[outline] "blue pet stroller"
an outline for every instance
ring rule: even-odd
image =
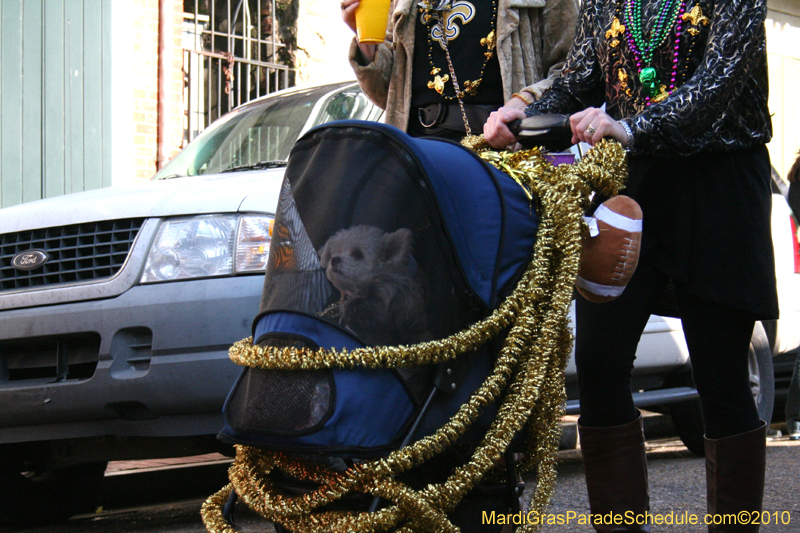
[[[232,508],[237,496],[284,531],[499,531],[502,522],[486,523],[487,518],[518,512],[519,485],[513,458],[540,466],[539,476],[552,477],[552,452],[559,441],[556,426],[563,401],[563,370],[571,342],[565,319],[580,248],[581,217],[591,186],[559,174],[539,155],[532,170],[554,176],[549,183],[527,184],[503,161],[491,165],[470,150],[449,141],[415,139],[388,125],[346,120],[317,127],[302,137],[291,152],[276,215],[260,311],[253,324],[253,335],[231,348],[231,359],[245,367],[226,401],[221,439],[238,445],[230,485],[208,500],[202,514],[209,531],[232,531]],[[548,217],[542,244],[539,214],[544,204],[572,210],[555,225]],[[563,185],[572,190],[556,202],[548,191]],[[546,478],[537,502],[548,497]]]

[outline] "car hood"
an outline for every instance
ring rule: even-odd
[[[0,210],[0,233],[8,233],[33,229],[105,220],[146,217],[164,217],[199,214],[242,212],[263,212],[274,213],[285,168],[254,171],[236,172],[215,175],[186,177],[116,186],[76,193],[25,203]]]

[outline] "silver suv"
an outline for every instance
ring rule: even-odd
[[[376,120],[381,114],[351,82],[330,86],[293,90],[250,103],[220,118],[150,182],[95,190],[42,200],[0,210],[0,419],[0,526],[63,519],[86,508],[109,460],[183,456],[225,450],[214,437],[222,426],[221,406],[240,370],[227,358],[229,345],[249,335],[251,323],[258,311],[272,222],[288,153],[302,132],[324,121],[349,118]]]
[[[368,101],[353,82],[281,92],[244,105],[216,121],[149,182],[66,195],[0,210],[0,433],[0,526],[59,520],[86,509],[109,460],[181,456],[228,450],[214,438],[222,426],[221,405],[241,369],[228,360],[228,346],[250,334],[251,321],[258,311],[274,213],[289,151],[297,138],[314,125],[337,119],[379,120],[382,112]],[[653,316],[641,341],[636,373],[639,406],[675,405],[687,428],[697,424],[686,350],[678,320]],[[754,392],[771,412],[771,369],[765,370],[772,351],[784,352],[800,345],[800,312],[782,308],[794,327],[768,323],[767,335],[754,335]],[[781,303],[800,305],[800,262],[793,253],[790,216],[778,205],[775,218],[775,242],[782,284]],[[573,366],[567,371],[570,391],[575,380]],[[689,443],[697,428],[686,433]]]

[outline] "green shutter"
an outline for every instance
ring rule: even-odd
[[[41,198],[111,185],[110,166],[110,48],[111,0],[1,0],[0,5],[0,206],[5,207]]]

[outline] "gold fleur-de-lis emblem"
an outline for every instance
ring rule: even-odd
[[[481,39],[479,43],[483,46],[486,46],[489,50],[493,50],[496,46],[496,37],[495,32],[496,31],[492,30],[487,37]]]
[[[701,7],[699,5],[695,5],[689,12],[682,15],[682,21],[690,21],[694,25],[700,25],[698,24],[708,25],[711,21],[704,15],[703,15]]]
[[[443,50],[446,46],[445,42],[453,41],[457,39],[461,30],[461,26],[467,24],[474,18],[476,11],[474,5],[464,0],[458,0],[452,4],[450,8],[442,12],[442,18],[439,19],[439,23],[431,28],[430,38],[439,43]]]
[[[492,30],[487,37],[481,39],[479,43],[483,46],[486,46],[488,50],[483,54],[487,59],[491,59],[494,54],[494,50],[496,47],[496,35],[494,30]]]
[[[444,90],[445,83],[449,81],[449,75],[446,74],[443,76],[436,75],[434,80],[428,82],[426,86],[430,89],[434,89],[438,94],[442,94]]]
[[[694,25],[686,30],[693,36],[696,36],[699,32],[698,26],[701,24],[707,26],[710,22],[709,18],[704,15],[699,5],[695,5],[689,12],[682,15],[682,21],[689,22]]]
[[[614,17],[611,28],[606,32],[605,37],[610,40],[609,44],[612,48],[618,46],[620,41],[619,41],[618,37],[623,34],[626,30],[625,26],[620,23],[618,19]]]
[[[479,79],[474,81],[466,80],[464,83],[464,93],[471,96],[475,96],[477,94],[478,88],[482,80]]]

